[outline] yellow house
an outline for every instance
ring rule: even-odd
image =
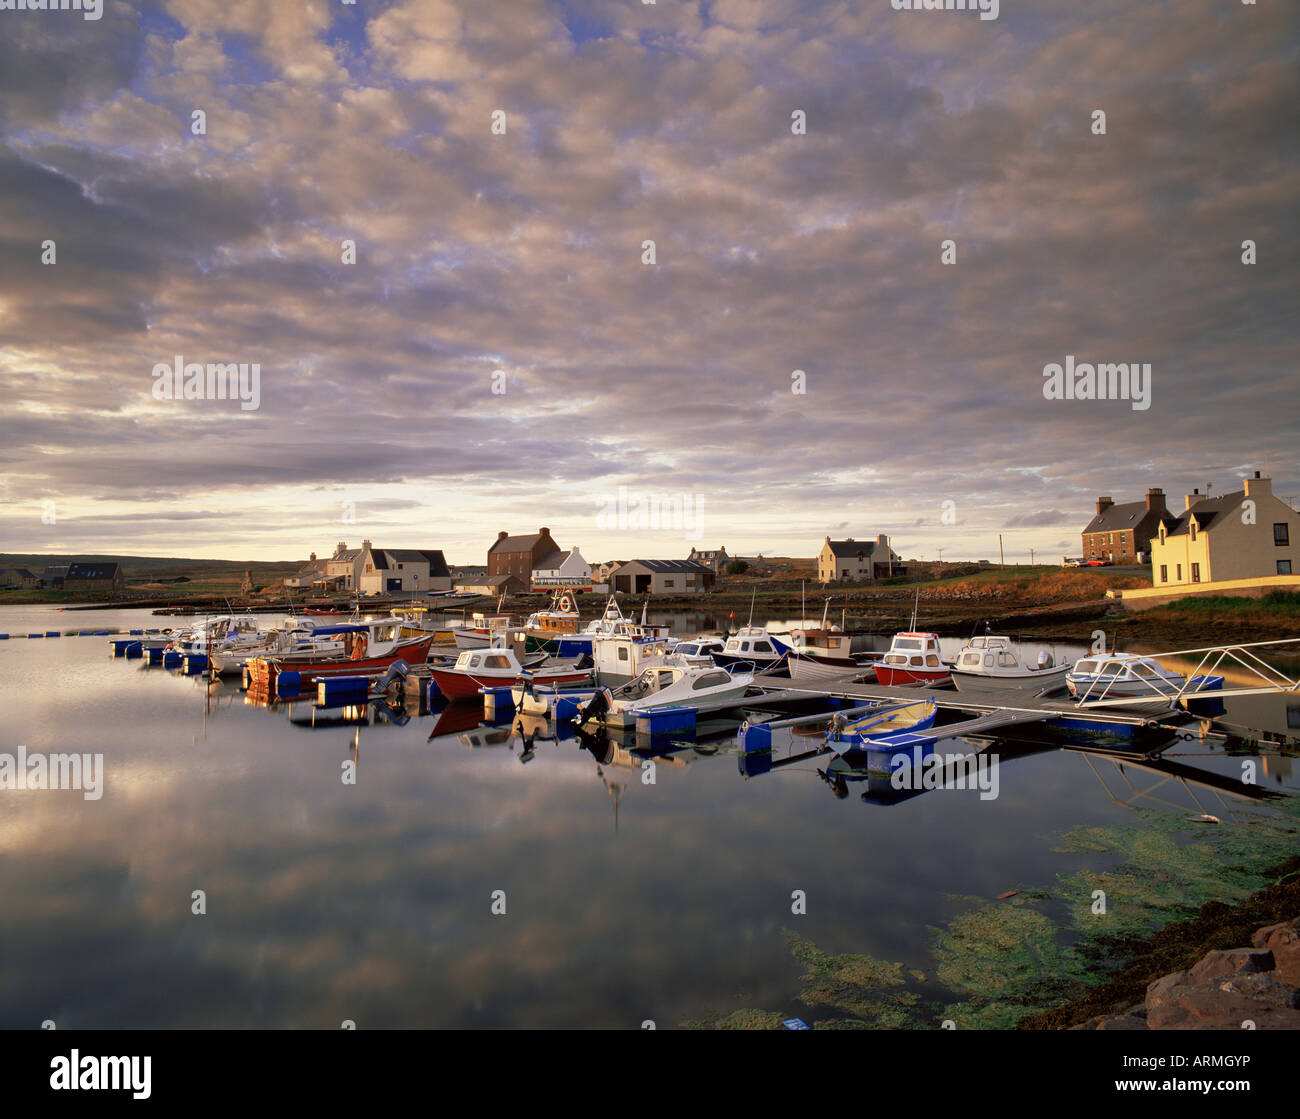
[[[1243,490],[1210,499],[1196,492],[1185,496],[1185,510],[1172,527],[1160,525],[1159,534],[1151,540],[1154,587],[1188,586],[1199,583],[1295,574],[1300,570],[1300,514],[1272,494],[1271,480],[1256,471],[1253,478],[1246,478]]]

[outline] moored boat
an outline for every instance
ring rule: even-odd
[[[826,742],[839,754],[870,748],[884,740],[904,732],[920,732],[933,726],[937,717],[937,705],[932,698],[899,705],[890,705],[847,722],[834,719],[826,733]]]
[[[1035,694],[1047,694],[1064,689],[1071,662],[1055,665],[1053,656],[1045,651],[1040,653],[1036,666],[1022,663],[1009,636],[988,636],[973,637],[957,654],[951,674],[957,690],[1006,691]]]
[[[663,708],[689,707],[697,712],[733,708],[745,697],[754,680],[753,672],[730,673],[718,667],[702,667],[673,659],[649,666],[634,679],[615,689],[602,688],[576,718],[581,722],[601,721],[613,726],[626,726],[634,723],[639,715]]]
[[[401,660],[409,667],[425,664],[435,636],[431,633],[410,637],[403,637],[401,619],[387,619],[380,621],[331,627],[343,634],[344,648],[343,653],[324,653],[308,651],[253,657],[246,665],[251,686],[262,687],[274,686],[282,672],[295,672],[302,687],[319,679],[339,675],[360,674],[385,669]]]
[[[722,650],[712,654],[714,663],[723,668],[756,671],[773,668],[785,655],[783,650],[763,627],[745,626],[727,638]]]
[[[947,683],[951,680],[951,664],[941,658],[938,637],[935,633],[910,631],[896,634],[887,653],[875,664],[876,681],[887,686],[935,686]]]
[[[1127,706],[1151,709],[1166,708],[1191,695],[1222,690],[1225,679],[1222,675],[1197,675],[1189,678],[1184,674],[1166,668],[1153,658],[1129,653],[1112,653],[1081,658],[1066,675],[1065,680],[1071,695],[1081,703],[1120,700],[1125,700]]]
[[[503,645],[495,645],[486,649],[473,649],[462,651],[453,665],[432,665],[428,671],[444,696],[451,700],[477,698],[481,688],[510,687],[526,682],[536,685],[577,685],[591,680],[591,670],[572,661],[560,663],[546,662],[525,670],[513,648]]]

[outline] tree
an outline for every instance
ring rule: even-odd
[[[730,575],[739,575],[744,573],[750,568],[748,562],[741,559],[734,559],[726,566],[726,573]]]

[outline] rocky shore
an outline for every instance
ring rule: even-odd
[[[1300,1029],[1300,855],[1280,865],[1276,881],[1235,907],[1213,902],[1203,905],[1195,918],[1171,924],[1144,943],[1129,946],[1130,961],[1107,983],[1074,1002],[1020,1021],[1018,1029],[1141,1030],[1205,1029]]]

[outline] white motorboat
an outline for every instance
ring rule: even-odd
[[[714,663],[723,668],[756,671],[772,668],[785,654],[784,648],[774,641],[766,628],[750,625],[742,627],[728,637],[721,652],[713,654]]]
[[[289,653],[319,653],[323,655],[343,655],[345,628],[334,626],[317,626],[289,616],[279,627],[249,632],[237,630],[228,633],[208,654],[211,668],[219,675],[240,673],[252,658],[260,656],[273,656]]]
[[[602,688],[576,719],[581,722],[598,720],[614,726],[634,725],[638,714],[669,707],[690,707],[698,712],[733,708],[745,697],[754,680],[754,673],[729,673],[722,668],[697,666],[670,659],[646,668],[634,679],[613,690]]]
[[[1184,674],[1166,668],[1153,658],[1135,654],[1113,653],[1081,658],[1066,675],[1065,679],[1071,695],[1082,703],[1110,700],[1127,700],[1126,706],[1150,709],[1163,709],[1174,705],[1179,699],[1209,691],[1221,691],[1225,678],[1220,675],[1197,675],[1189,678]]]
[[[953,682],[958,690],[1011,691],[1040,695],[1062,690],[1066,687],[1066,676],[1072,666],[1069,662],[1056,665],[1051,654],[1043,650],[1034,665],[1022,663],[1010,638],[990,635],[972,638],[957,654],[952,672]]]
[[[792,649],[789,653],[787,660],[790,677],[795,680],[810,681],[835,679],[862,682],[875,682],[875,667],[884,655],[880,652],[859,654],[845,658],[831,658],[816,655],[810,652],[798,652]]]

